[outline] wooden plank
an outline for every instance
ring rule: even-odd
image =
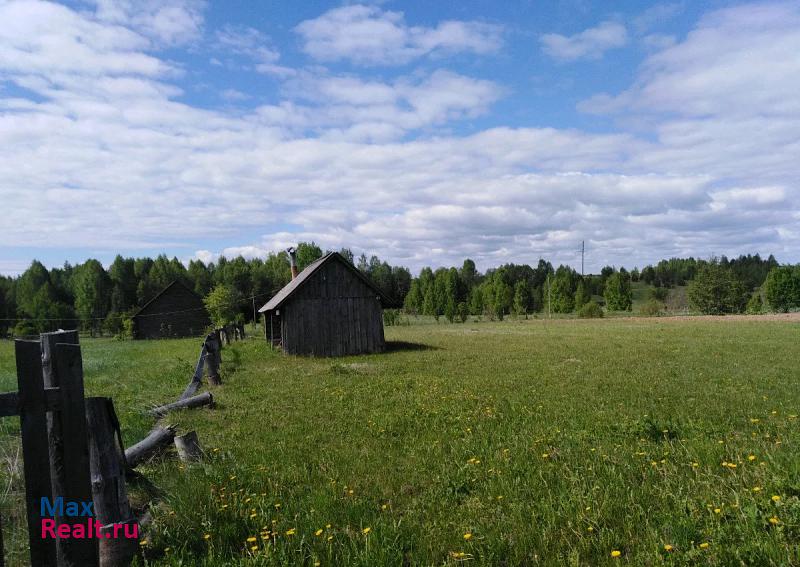
[[[127,493],[125,475],[124,454],[118,434],[118,423],[111,398],[95,397],[86,399],[86,417],[89,433],[92,496],[94,503],[95,520],[104,526],[127,523],[133,520]],[[99,539],[100,558],[102,565],[107,567],[129,565],[138,551],[138,542],[136,538],[125,538],[116,537]]]
[[[128,467],[132,469],[153,456],[161,450],[172,443],[175,435],[174,427],[165,428],[157,427],[149,433],[147,437],[139,442],[129,447],[125,452],[125,459]]]
[[[26,499],[27,522],[29,535],[31,565],[54,566],[57,560],[56,540],[41,538],[41,524],[40,509],[42,497],[52,498],[45,399],[42,365],[41,344],[37,341],[29,341],[15,340],[15,351],[18,382],[22,411],[20,416]]]
[[[213,407],[213,395],[209,392],[204,392],[204,393],[168,404],[150,410],[150,414],[154,416],[161,416],[171,411],[181,409],[190,409],[207,405]]]
[[[60,421],[62,440],[62,455],[63,493],[57,494],[54,487],[54,495],[63,495],[65,499],[86,502],[92,500],[88,438],[84,392],[81,350],[79,344],[66,344],[57,342],[53,351],[55,375],[61,391],[61,410],[55,413]],[[96,539],[84,539],[70,538],[58,540],[59,560],[63,559],[64,564],[91,567],[99,565],[98,543]],[[60,340],[59,335],[50,335],[49,340]]]
[[[0,394],[0,417],[20,416],[20,398],[18,392],[10,392],[8,393]],[[45,398],[45,410],[50,411],[57,410],[60,406],[60,393],[59,388],[44,388]]]
[[[206,361],[207,350],[205,341],[204,340],[196,366],[195,371],[189,383],[179,399],[182,400],[194,395],[200,387],[202,378],[204,365]]]

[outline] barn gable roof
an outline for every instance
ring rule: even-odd
[[[330,261],[339,261],[349,269],[355,276],[361,280],[375,292],[384,307],[394,304],[381,290],[350,262],[337,252],[330,252],[310,264],[265,304],[258,312],[263,312],[270,311],[278,308],[282,305],[307,281],[323,266]]]
[[[198,300],[202,301],[202,298],[195,292],[179,280],[174,280],[159,292],[139,309],[132,317],[136,317],[143,313],[157,300],[169,290],[176,285],[182,287],[198,298]]]

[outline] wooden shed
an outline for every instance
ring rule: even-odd
[[[337,252],[331,252],[311,264],[298,274],[267,303],[259,311],[264,314],[265,332],[266,339],[274,345],[279,346],[287,353],[326,356],[337,356],[384,351],[385,345],[382,312],[383,306],[391,306],[391,301],[351,263]]]
[[[201,297],[181,282],[177,280],[171,283],[148,302],[132,317],[134,324],[133,335],[135,339],[149,339],[200,336],[211,324],[209,315]]]

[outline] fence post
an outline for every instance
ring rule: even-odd
[[[43,372],[46,386],[60,388],[60,406],[50,422],[50,463],[54,497],[62,496],[65,501],[70,500],[87,502],[92,500],[88,440],[85,411],[82,362],[77,330],[41,334]],[[97,538],[63,538],[57,540],[57,547],[59,564],[93,567],[99,565]],[[57,524],[63,524],[64,518],[56,518]]]
[[[99,547],[100,563],[101,567],[119,567],[129,565],[138,551],[138,538],[119,537],[111,532],[113,524],[130,524],[135,522],[131,513],[126,487],[125,478],[124,452],[119,435],[119,426],[111,398],[99,397],[86,398],[86,419],[89,432],[89,445],[93,502],[96,521],[102,526]],[[105,533],[111,533],[112,537],[105,537]]]
[[[219,368],[221,360],[220,352],[221,350],[221,346],[219,338],[219,334],[215,332],[208,335],[205,342],[206,356],[206,366],[209,384],[214,385],[218,385],[222,383],[219,375]]]
[[[57,559],[56,540],[41,538],[40,500],[44,497],[52,498],[44,385],[43,378],[41,346],[38,341],[29,341],[15,340],[15,351],[21,411],[20,415],[25,485],[27,518],[30,547],[31,565],[46,566],[56,565]]]

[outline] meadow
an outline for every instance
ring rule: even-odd
[[[154,521],[143,545],[141,564],[152,565],[555,565],[733,565],[800,565],[800,387],[800,322],[725,318],[681,319],[536,320],[387,327],[390,350],[384,354],[333,359],[282,356],[255,338],[224,349],[223,385],[213,390],[218,407],[173,414],[166,421],[197,431],[208,456],[198,465],[183,465],[170,454],[141,469],[148,482],[131,484],[132,500],[140,507],[152,500]],[[188,381],[200,345],[197,339],[145,342],[83,339],[87,394],[113,396],[127,444],[139,440],[154,423],[144,412],[151,406],[176,399]],[[2,419],[2,510],[8,562],[24,562],[25,539],[15,443],[18,421]],[[16,389],[12,343],[0,341],[0,390]]]

